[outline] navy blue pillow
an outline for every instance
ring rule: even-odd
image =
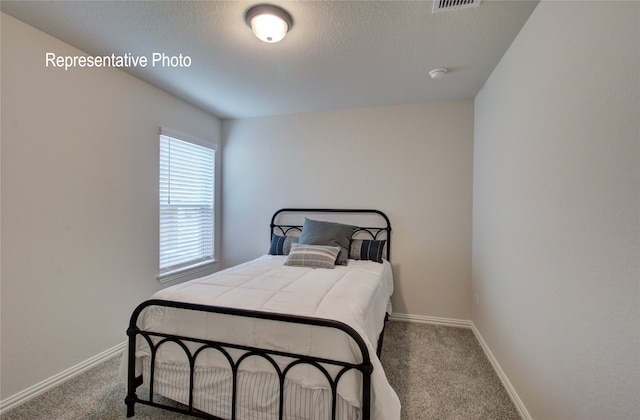
[[[272,255],[288,255],[290,251],[291,247],[291,243],[298,243],[298,237],[283,236],[273,235],[270,247],[269,254]]]
[[[380,263],[383,261],[383,253],[386,240],[370,240],[354,239],[351,243],[349,255],[349,258],[357,260],[368,260]]]

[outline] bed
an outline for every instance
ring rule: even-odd
[[[393,277],[390,262],[390,221],[382,211],[353,209],[301,209],[285,208],[274,213],[270,226],[271,245],[267,254],[242,264],[161,290],[134,310],[127,333],[129,340],[126,357],[127,381],[127,417],[135,416],[135,404],[144,404],[201,418],[222,419],[400,419],[399,399],[388,382],[379,360],[385,323],[391,310],[390,297],[393,292]]]

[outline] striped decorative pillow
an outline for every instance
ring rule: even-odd
[[[386,240],[371,240],[353,239],[350,246],[349,258],[357,260],[368,260],[380,263],[382,264],[383,252]]]
[[[284,265],[289,266],[297,266],[315,268],[325,268],[334,269],[336,260],[341,247],[318,245],[305,245],[296,243],[292,243],[288,257]]]

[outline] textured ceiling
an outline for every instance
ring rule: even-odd
[[[191,57],[191,66],[187,68],[137,67],[126,71],[223,118],[239,118],[337,109],[457,100],[474,98],[537,4],[537,0],[499,1],[483,0],[478,7],[432,15],[432,1],[272,1],[288,10],[294,21],[293,28],[284,40],[276,44],[266,44],[256,39],[244,21],[245,10],[259,2],[229,1],[4,1],[0,3],[2,11],[91,55],[131,54],[150,57],[154,52]],[[437,67],[450,69],[444,80],[430,80],[428,71]]]

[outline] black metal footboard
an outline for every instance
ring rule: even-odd
[[[369,420],[371,409],[371,378],[373,367],[367,347],[364,341],[354,329],[347,325],[337,321],[315,318],[186,303],[160,300],[149,300],[139,305],[132,314],[127,334],[129,338],[128,353],[128,393],[125,400],[127,407],[127,417],[133,416],[135,403],[157,407],[201,418],[214,419],[220,418],[200,411],[194,408],[194,384],[195,364],[198,357],[206,348],[218,351],[227,359],[232,375],[232,384],[231,419],[236,419],[236,397],[238,377],[238,369],[243,360],[251,356],[261,357],[272,365],[279,378],[279,403],[278,418],[282,420],[284,413],[284,385],[287,374],[293,367],[304,364],[313,366],[323,374],[331,388],[332,420],[336,420],[337,404],[337,387],[346,372],[355,370],[361,372],[362,384],[361,419]],[[357,364],[343,361],[319,358],[306,355],[258,348],[242,345],[142,330],[137,326],[138,318],[144,309],[152,306],[158,306],[268,320],[336,329],[345,333],[355,342],[361,353],[361,363]],[[189,380],[189,401],[185,408],[166,405],[154,400],[154,363],[157,352],[162,345],[168,342],[178,344],[184,351],[190,367]],[[142,377],[136,377],[135,364],[136,341],[139,337],[145,340],[151,352],[151,362],[148,381],[149,387],[148,399],[141,399],[135,391],[142,382]],[[230,349],[244,351],[240,357],[233,358],[230,354]],[[338,374],[331,374],[325,366],[336,366]],[[288,364],[283,364],[281,360],[287,360]],[[275,362],[275,358],[279,359],[280,363]]]

